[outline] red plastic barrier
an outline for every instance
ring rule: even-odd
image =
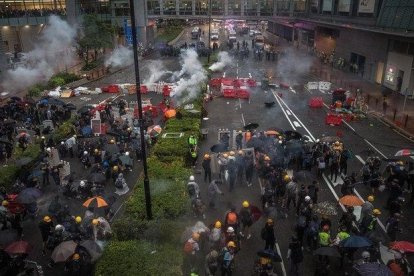
[[[291,87],[287,84],[285,83],[281,83],[279,84],[280,88],[284,89],[288,89]]]
[[[223,89],[223,96],[226,98],[236,98],[237,95],[235,90],[233,89]]]
[[[250,95],[250,94],[247,90],[241,89],[240,89],[236,91],[236,95],[238,98],[245,99],[249,99]]]
[[[219,87],[221,84],[221,79],[215,78],[214,78],[210,80],[210,86],[213,87]]]
[[[253,79],[248,79],[247,81],[247,85],[250,87],[256,87],[257,86],[257,82]]]
[[[321,108],[323,105],[323,101],[322,97],[313,97],[315,98],[311,98],[309,102],[309,106],[312,108]]]
[[[164,85],[163,88],[163,96],[165,97],[169,97],[170,95],[171,89],[168,85]]]
[[[338,126],[342,124],[342,116],[334,114],[328,113],[325,118],[325,123],[329,125],[333,125]]]
[[[110,85],[108,86],[107,86],[105,90],[103,88],[103,92],[104,91],[108,93],[119,93],[120,91],[120,89],[118,85]]]
[[[140,88],[140,93],[143,94],[147,94],[148,92],[148,87],[145,85],[141,85]]]
[[[221,80],[221,84],[225,85],[226,86],[233,86],[234,79],[232,78],[222,78]]]
[[[241,79],[235,79],[233,82],[234,87],[238,88],[242,86],[244,83],[245,82]]]

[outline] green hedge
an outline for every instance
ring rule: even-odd
[[[181,270],[182,257],[181,254],[177,254],[175,247],[169,244],[155,244],[142,240],[133,240],[129,241],[111,241],[106,247],[102,258],[98,265],[96,269],[95,275],[100,276],[107,276],[119,275],[128,276],[143,275],[147,276],[164,275],[177,276],[182,275]]]
[[[63,86],[66,84],[76,81],[80,79],[77,75],[69,73],[63,72],[61,72],[51,77],[47,83],[39,83],[32,86],[28,89],[28,95],[32,97],[38,97],[42,94],[44,90],[48,90],[53,89],[59,86]]]
[[[191,169],[187,166],[188,150],[187,139],[190,134],[199,135],[200,131],[202,110],[202,101],[198,100],[194,103],[194,109],[201,112],[193,113],[182,110],[183,119],[172,119],[168,120],[163,132],[185,132],[184,137],[167,139],[160,138],[151,150],[151,155],[148,159],[148,172],[151,190],[153,221],[146,221],[145,196],[142,176],[138,181],[131,196],[127,199],[122,217],[116,220],[112,226],[115,234],[114,240],[110,242],[103,255],[96,265],[95,275],[182,275],[182,243],[180,239],[186,225],[182,218],[190,209],[190,203],[186,188],[186,182],[191,173]]]

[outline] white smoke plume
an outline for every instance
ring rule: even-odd
[[[302,75],[309,72],[311,66],[313,62],[313,58],[308,56],[304,53],[300,53],[294,49],[288,48],[285,52],[279,59],[277,65],[277,70],[276,77],[282,81],[285,82],[291,86],[295,85],[300,84],[298,79]]]
[[[233,62],[233,60],[228,53],[228,52],[223,51],[225,52],[219,52],[218,55],[218,61],[213,64],[209,67],[210,70],[214,72],[221,71],[227,66],[232,64]]]
[[[19,65],[16,69],[11,69],[6,72],[6,76],[2,86],[9,91],[16,92],[25,89],[38,82],[47,80],[56,72],[59,67],[73,65],[74,61],[74,53],[71,48],[74,46],[76,34],[76,28],[71,26],[65,21],[56,16],[50,16],[49,21],[33,50],[29,52],[25,55],[25,64]]]
[[[132,50],[121,45],[117,47],[116,47],[111,54],[105,61],[105,66],[108,67],[125,67],[132,64],[134,60],[133,59],[133,52]]]
[[[179,103],[183,103],[195,99],[201,92],[201,84],[207,80],[207,75],[202,65],[198,59],[198,55],[194,49],[187,49],[189,50],[182,51],[180,57],[180,62],[182,66],[181,71],[174,73],[174,76],[179,79],[177,82],[177,86],[174,90],[174,96]]]
[[[146,68],[149,72],[148,71],[149,76],[145,78],[144,77],[143,84],[151,84],[156,82],[160,80],[163,75],[171,73],[173,72],[166,70],[165,66],[161,60],[152,60],[147,64]]]

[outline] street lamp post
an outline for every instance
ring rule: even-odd
[[[142,102],[140,90],[140,83],[139,66],[138,55],[137,38],[136,23],[134,7],[134,0],[129,0],[130,8],[130,12],[132,35],[132,41],[133,47],[135,76],[136,82],[136,94],[138,107],[139,121],[140,132],[141,148],[142,158],[143,162],[144,176],[144,188],[146,208],[146,214],[148,220],[152,220],[152,211],[150,190],[148,174],[147,163],[146,149],[145,145],[144,132],[143,115]]]
[[[209,50],[208,55],[208,64],[210,63],[211,47],[210,42],[211,44],[211,22],[212,6],[212,0],[209,0],[209,21],[208,25],[209,23],[208,30],[208,46]]]

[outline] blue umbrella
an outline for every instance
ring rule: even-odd
[[[368,247],[372,245],[372,243],[368,238],[361,236],[350,236],[350,237],[340,242],[340,246],[348,248],[355,248]]]
[[[354,268],[359,275],[364,276],[392,276],[394,275],[386,265],[377,263],[378,262],[374,262],[372,263],[368,263],[356,265],[355,264]]]

